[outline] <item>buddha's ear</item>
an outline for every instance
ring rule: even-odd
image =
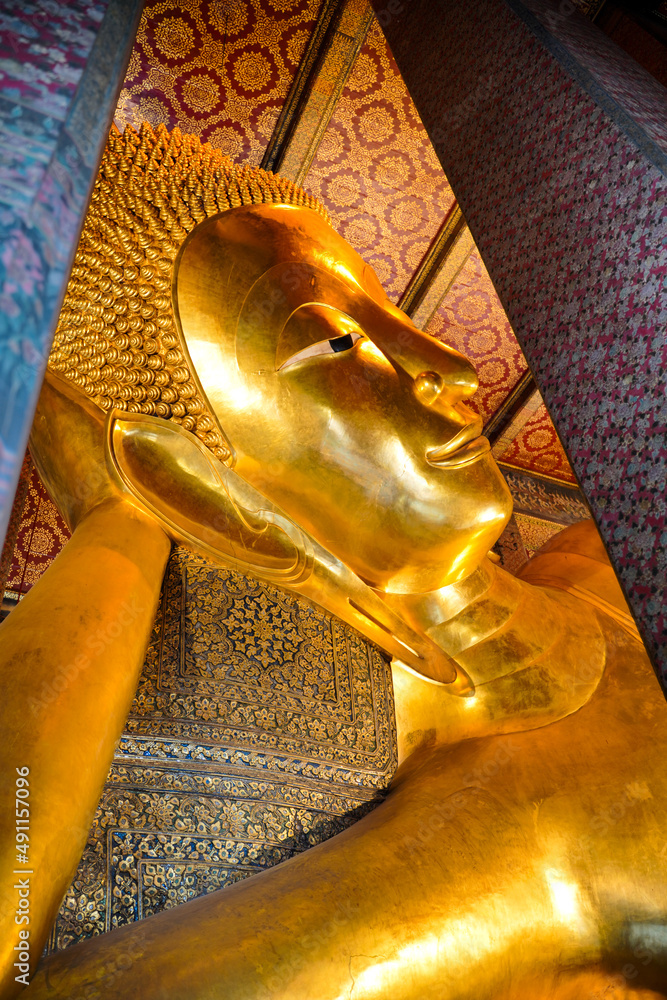
[[[130,494],[140,507],[154,516],[172,539],[244,571],[253,572],[277,583],[294,584],[311,572],[312,551],[306,534],[230,469],[217,460],[197,438],[172,421],[114,410],[107,419],[106,450],[109,469],[125,492]]]

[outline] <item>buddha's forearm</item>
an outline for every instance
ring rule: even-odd
[[[555,920],[539,872],[533,864],[537,841],[525,811],[472,787],[456,792],[458,766],[445,761],[442,768],[411,775],[373,812],[344,833],[269,871],[151,918],[92,939],[49,958],[27,991],[26,1000],[71,1000],[91,994],[102,1000],[296,1000],[489,1000],[533,962],[548,976],[559,955],[567,958],[582,942]]]
[[[127,503],[113,500],[100,505],[83,520],[62,553],[0,628],[0,669],[2,676],[2,745],[0,752],[2,807],[0,814],[0,951],[1,963],[0,994],[4,999],[20,991],[17,944],[20,930],[29,931],[30,966],[36,965],[62,897],[78,863],[113,754],[135,692],[156,607],[170,543],[160,528]],[[28,777],[15,804],[17,768]],[[16,850],[20,841],[29,848],[23,852]]]

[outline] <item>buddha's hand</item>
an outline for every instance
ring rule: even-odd
[[[124,492],[109,473],[105,456],[105,413],[75,387],[59,377],[47,372],[35,415],[30,441],[30,452],[44,484],[71,530],[93,509],[106,500],[121,497]]]

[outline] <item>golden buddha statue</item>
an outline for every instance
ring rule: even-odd
[[[329,1000],[667,998],[667,874],[663,874],[667,708],[593,526],[580,524],[556,537],[516,580],[486,557],[510,515],[511,500],[474,413],[465,405],[477,386],[468,360],[424,335],[386,298],[376,276],[328,224],[320,208],[301,191],[258,170],[240,169],[195,140],[149,128],[110,137],[74,268],[33,431],[31,450],[45,482],[75,532],[62,554],[0,629],[4,687],[3,768],[12,803],[16,768],[30,768],[30,925],[15,923],[16,888],[1,911],[4,997],[17,992],[15,957],[29,951],[33,968],[77,861],[139,675],[172,540],[301,595],[352,625],[392,655],[400,765],[386,800],[347,831],[262,874],[46,959],[27,990],[30,998]],[[3,889],[19,880],[13,804],[3,813]]]

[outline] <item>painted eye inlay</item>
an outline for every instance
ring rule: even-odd
[[[328,341],[329,345],[334,353],[338,353],[346,351],[353,347],[355,342],[352,334],[348,333]],[[358,340],[359,336],[360,335],[356,335]]]
[[[362,334],[354,332],[350,332],[328,340],[323,340],[310,345],[292,356],[282,364],[279,370],[283,370],[299,362],[321,355],[328,355],[347,352],[362,338]]]

